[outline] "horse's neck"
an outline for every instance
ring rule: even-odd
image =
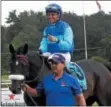
[[[37,69],[35,65],[30,65],[30,75],[29,73],[30,77],[29,76],[28,80],[33,80],[34,78],[34,81],[28,84],[32,87],[36,87],[39,82],[42,81],[45,76],[50,73],[50,71],[45,62],[44,63],[41,67],[40,69]]]
[[[43,80],[44,77],[50,73],[50,68],[49,64],[48,64],[46,59],[44,59],[42,67],[40,70],[38,75],[40,76],[38,76],[39,78],[37,79],[42,80]]]
[[[28,75],[27,80],[31,80],[35,78],[36,77],[38,73],[42,63],[39,57],[36,52],[28,52],[27,55],[29,63],[29,77]]]
[[[29,62],[29,75],[26,79],[26,81],[31,81],[27,83],[29,84],[28,85],[32,87],[32,88],[36,87],[39,81],[38,79],[38,75],[39,71],[38,67],[36,67],[36,65],[31,62]]]
[[[49,72],[49,70],[47,62],[44,58],[44,61],[41,57],[40,59],[40,56],[35,53],[37,52],[32,52],[34,53],[30,53],[27,55],[29,59],[30,72],[29,76],[30,75],[28,79],[33,79],[37,77],[37,80],[35,82],[41,81],[45,75],[47,75]]]

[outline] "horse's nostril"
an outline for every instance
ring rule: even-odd
[[[15,89],[14,91],[10,86],[9,88],[12,93],[15,93]]]
[[[16,90],[15,90],[10,87],[9,86],[9,90],[14,94],[16,94]]]
[[[14,90],[12,90],[13,94],[16,94],[16,91]]]

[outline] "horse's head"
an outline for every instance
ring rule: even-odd
[[[9,79],[12,81],[10,89],[14,94],[19,94],[21,91],[21,84],[24,82],[28,84],[32,87],[35,87],[38,83],[39,82],[41,81],[44,76],[48,73],[49,69],[46,63],[46,61],[43,56],[42,58],[41,55],[37,53],[37,51],[28,52],[28,44],[26,44],[23,46],[22,46],[15,50],[13,46],[10,43],[9,48],[11,55],[10,66],[9,64],[10,68],[10,72]]]
[[[15,94],[20,94],[21,92],[21,84],[29,74],[29,67],[28,56],[27,58],[26,54],[28,50],[28,45],[26,44],[22,47],[21,47],[16,50],[14,48],[10,43],[9,48],[11,54],[10,65],[9,63],[10,69],[10,73],[9,78],[11,81],[12,82],[10,87],[8,88]]]

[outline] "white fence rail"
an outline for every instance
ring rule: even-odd
[[[10,85],[11,83],[11,81],[9,80],[5,80],[1,81],[1,87],[5,87]]]
[[[0,82],[11,82],[11,80],[3,80]]]

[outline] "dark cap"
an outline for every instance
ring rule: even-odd
[[[65,61],[66,61],[64,56],[60,54],[56,54],[52,55],[51,57],[49,57],[48,61],[53,61],[59,63],[65,63]]]

